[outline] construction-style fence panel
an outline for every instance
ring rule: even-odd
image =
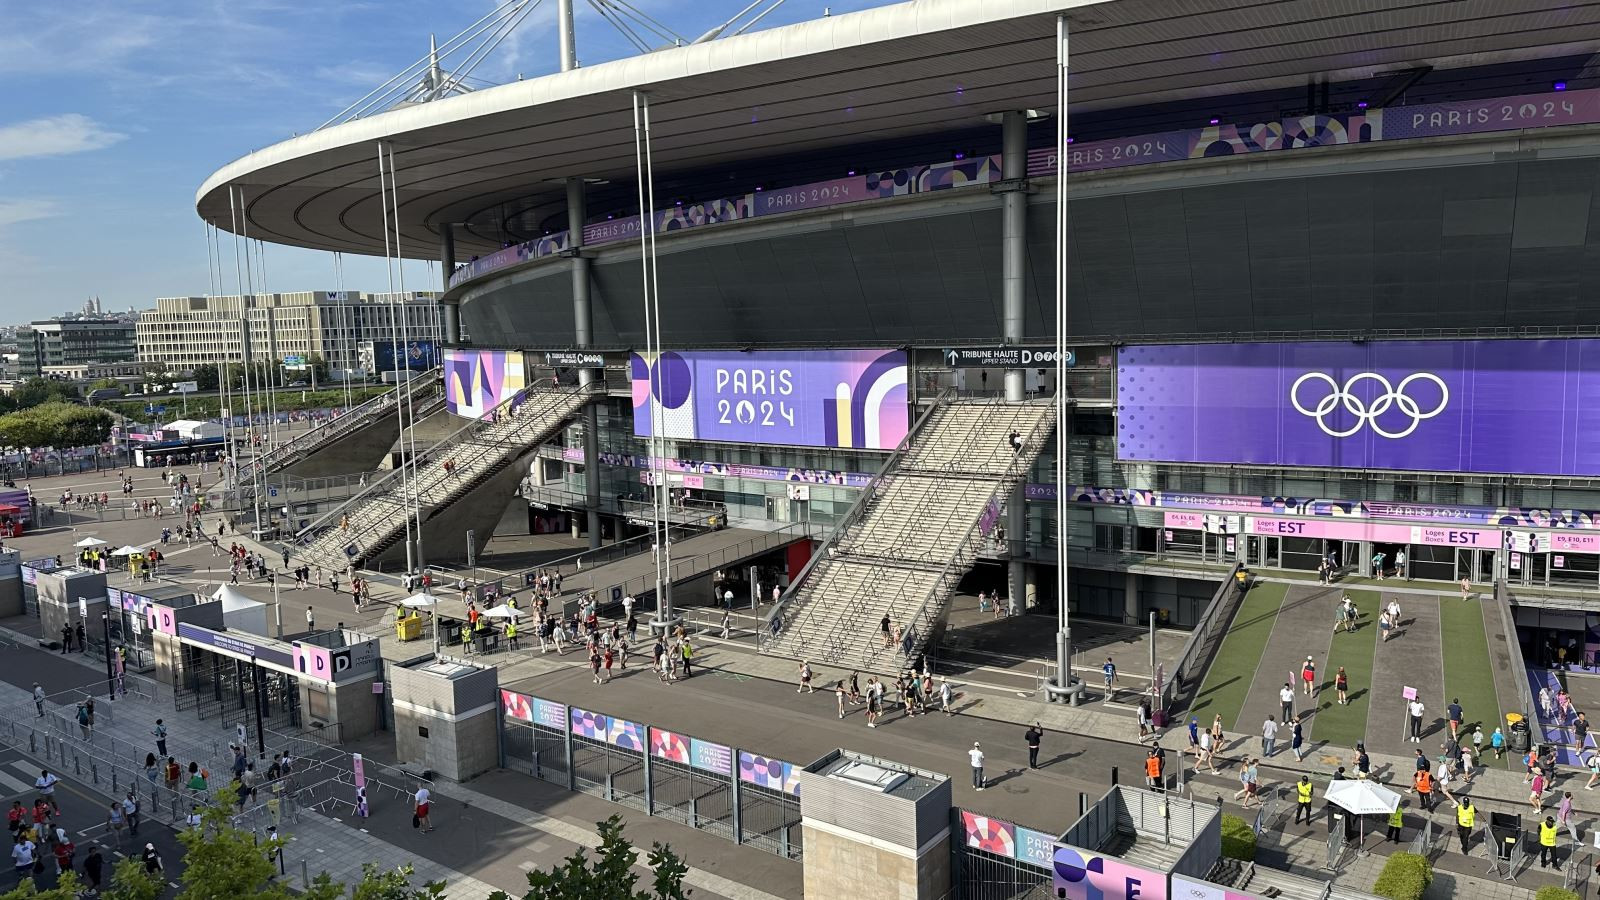
[[[803,766],[645,724],[502,689],[502,766],[717,835],[791,859],[801,859],[802,851],[797,773]]]
[[[953,895],[971,900],[1044,900],[1053,896],[1052,858],[1056,836],[968,810],[952,808],[952,851]]]

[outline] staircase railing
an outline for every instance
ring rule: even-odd
[[[254,460],[251,465],[270,472],[276,467],[284,465],[326,441],[347,433],[365,422],[368,417],[398,403],[403,391],[406,400],[415,402],[418,382],[431,387],[441,370],[434,368],[415,376],[393,390],[368,399],[285,443],[281,444]]]
[[[553,394],[591,394],[605,391],[603,382],[563,387],[560,391],[546,392],[539,389],[542,381],[524,388],[495,407],[490,416],[470,421],[405,464],[420,466],[447,453],[475,433],[480,433],[497,427],[502,423],[495,420],[503,413],[522,403],[535,392]],[[296,536],[297,543],[308,544],[331,528],[338,527],[339,518],[349,510],[354,510],[397,487],[405,467],[401,466],[375,481],[341,505],[330,510],[299,531]],[[358,532],[347,533],[348,543],[352,543],[379,524],[375,522]],[[492,441],[490,446],[503,446],[503,441]],[[507,430],[514,433],[521,428]]]
[[[758,642],[758,649],[763,647],[779,634],[789,630],[795,613],[792,602],[817,565],[834,551],[840,538],[860,519],[877,494],[887,475],[892,471],[935,412],[953,396],[954,390],[947,388],[938,395],[916,420],[898,445],[863,487],[846,515],[837,522],[800,571],[791,581],[774,606],[762,619],[761,638]]]

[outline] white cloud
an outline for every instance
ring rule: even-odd
[[[81,114],[69,113],[0,126],[0,161],[36,157],[65,155],[102,149],[123,140],[126,135],[108,130],[93,120]]]
[[[0,228],[30,221],[53,217],[59,212],[54,201],[46,199],[10,199],[0,198]]]

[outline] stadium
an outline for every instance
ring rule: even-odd
[[[446,403],[462,429],[419,457],[409,490],[391,478],[293,524],[297,543],[327,565],[420,565],[409,523],[419,523],[428,563],[470,557],[462,536],[522,523],[620,540],[692,520],[768,529],[762,552],[782,600],[763,611],[764,652],[888,672],[924,651],[956,652],[980,591],[1021,622],[1005,652],[1062,665],[1057,625],[1190,629],[1245,678],[1211,691],[1184,655],[1165,674],[1229,715],[1274,702],[1275,684],[1248,685],[1253,671],[1297,663],[1270,634],[1326,629],[1328,605],[1303,603],[1321,573],[1359,593],[1386,576],[1494,600],[1474,622],[1440,600],[1432,658],[1465,629],[1491,681],[1449,687],[1510,709],[1530,686],[1490,654],[1560,645],[1593,667],[1600,634],[1585,599],[1600,585],[1600,415],[1600,221],[1600,87],[1595,72],[1600,6],[1555,3],[920,0],[655,52],[355,117],[257,151],[217,170],[197,191],[197,212],[214,226],[280,245],[442,262]],[[1245,602],[1256,626],[1220,636],[1213,598],[1241,570],[1277,580]],[[896,623],[899,647],[879,643],[880,616]],[[1404,679],[1370,656],[1367,677]],[[1400,700],[1373,697],[1375,718]]]

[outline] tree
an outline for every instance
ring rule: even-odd
[[[53,401],[69,401],[77,399],[77,391],[69,384],[33,376],[25,381],[13,391],[12,398],[18,408],[26,408]]]
[[[165,894],[166,886],[160,877],[148,872],[139,858],[127,857],[117,862],[112,872],[110,886],[102,891],[100,895],[101,900],[157,900]]]
[[[184,846],[184,868],[177,900],[213,900],[220,897],[249,897],[258,900],[289,900],[291,895],[287,888],[272,879],[278,872],[277,864],[269,857],[271,845],[258,842],[254,833],[232,826],[226,809],[212,806],[202,809],[202,826],[183,830],[178,837]]]
[[[220,379],[217,365],[212,364],[204,364],[193,368],[192,377],[197,383],[198,391],[214,391],[220,388]]]
[[[410,865],[381,872],[374,863],[366,863],[363,867],[363,879],[350,891],[350,900],[439,900],[444,897],[445,882],[441,881],[431,882],[418,887],[410,883],[415,870]]]
[[[27,897],[36,900],[76,900],[82,888],[74,872],[65,872],[60,876],[56,886],[50,888],[38,889],[31,878],[23,881],[10,891],[0,895],[0,900],[22,900]],[[47,862],[46,866],[53,866],[54,862]]]
[[[329,365],[320,353],[313,352],[308,355],[306,359],[308,375],[315,385],[328,385]]]
[[[529,889],[520,900],[687,900],[682,883],[688,867],[671,849],[659,843],[653,845],[648,857],[648,864],[654,875],[651,892],[634,891],[639,877],[634,868],[640,855],[622,835],[623,827],[620,816],[614,815],[597,825],[601,840],[597,857],[591,866],[586,849],[580,848],[562,864],[547,872],[529,872]],[[495,892],[490,900],[511,900],[505,892]]]

